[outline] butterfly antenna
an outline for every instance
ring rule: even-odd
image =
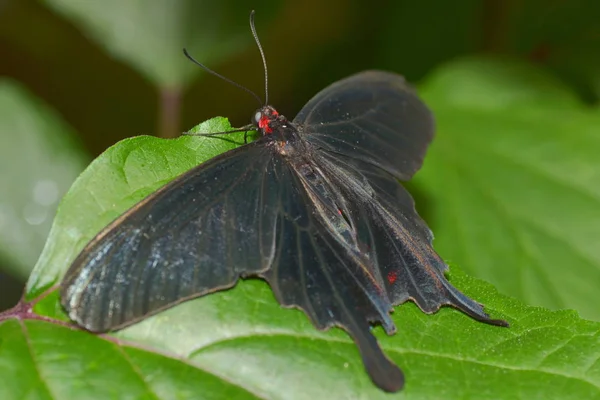
[[[242,85],[214,71],[198,61],[191,56],[185,48],[183,50],[184,55],[191,61],[202,68],[207,72],[235,86],[245,91],[253,96],[258,102],[261,106],[263,103],[259,96],[256,93]],[[264,55],[263,58],[264,60]]]
[[[250,22],[251,30],[260,53],[262,60],[264,69],[265,81],[265,101],[264,105],[268,105],[268,76],[267,65],[265,55],[262,47],[259,40],[255,27],[254,20],[255,12],[256,11],[252,10],[250,16]]]

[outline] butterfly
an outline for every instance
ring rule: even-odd
[[[505,321],[490,319],[480,304],[461,293],[443,276],[448,267],[432,247],[432,232],[416,212],[413,199],[399,182],[409,180],[422,164],[428,146],[434,135],[434,116],[400,75],[381,71],[366,71],[335,82],[312,98],[291,122],[269,105],[262,106],[253,116],[253,124],[260,134],[258,139],[214,158],[180,175],[121,215],[88,243],[72,264],[61,283],[61,301],[71,319],[90,332],[102,332],[119,329],[189,299],[233,287],[240,278],[257,277],[267,281],[281,306],[302,309],[318,330],[338,326],[346,331],[357,345],[367,373],[378,387],[389,392],[399,391],[405,382],[402,371],[385,355],[371,332],[371,324],[380,324],[389,336],[397,331],[390,314],[395,306],[412,299],[425,313],[433,313],[443,305],[451,305],[479,321],[497,325],[507,325]]]

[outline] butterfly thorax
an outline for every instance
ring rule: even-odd
[[[302,156],[307,151],[305,142],[301,139],[295,126],[287,120],[285,116],[281,115],[271,106],[265,106],[255,112],[253,123],[256,125],[262,136],[270,142],[272,148],[278,153],[284,156],[297,158]]]

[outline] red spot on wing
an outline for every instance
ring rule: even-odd
[[[398,274],[394,271],[390,271],[387,275],[387,279],[390,284],[392,284],[397,280],[398,276]]]

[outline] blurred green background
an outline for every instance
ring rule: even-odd
[[[206,119],[223,114],[237,127],[248,123],[258,104],[242,91],[207,74],[187,61],[180,51],[186,46],[193,56],[219,72],[262,95],[263,70],[248,27],[249,11],[256,9],[256,23],[269,65],[270,102],[291,119],[310,97],[333,81],[365,69],[386,69],[400,73],[419,87],[432,76],[463,60],[474,60],[459,76],[468,82],[471,72],[476,86],[479,78],[509,75],[512,83],[527,85],[535,82],[565,89],[581,109],[596,114],[600,87],[600,3],[596,0],[554,1],[529,0],[517,1],[363,1],[359,0],[303,1],[185,1],[0,0],[0,311],[16,303],[23,286],[44,245],[58,202],[77,176],[93,158],[123,138],[144,134],[170,138]],[[512,268],[503,269],[503,258],[485,262],[488,269],[478,268],[472,252],[454,253],[444,229],[445,218],[436,210],[444,209],[429,180],[420,185],[418,180],[412,187],[419,209],[433,228],[443,256],[498,286],[500,290],[537,305],[577,308],[577,303],[530,289],[531,298],[510,284],[517,279]],[[592,291],[600,269],[600,254],[579,253],[590,273],[579,277],[582,291]],[[579,175],[593,184],[598,177],[594,154]],[[519,259],[518,267],[527,273],[527,266],[545,264],[533,256],[537,247]],[[471,129],[483,132],[511,115],[499,113]],[[600,137],[592,122],[588,152],[600,145]],[[553,144],[560,147],[561,137],[553,136],[547,142],[538,138],[539,148]],[[559,131],[565,138],[578,136],[577,126]],[[489,95],[505,86],[499,80],[497,85],[482,85]],[[594,223],[583,235],[590,240],[599,237]],[[504,204],[524,203],[514,196]],[[571,293],[579,290],[576,284],[567,287]],[[461,85],[451,88],[460,95]],[[590,194],[598,205],[598,193]],[[556,266],[571,271],[569,264]],[[491,222],[484,229],[495,231]]]

